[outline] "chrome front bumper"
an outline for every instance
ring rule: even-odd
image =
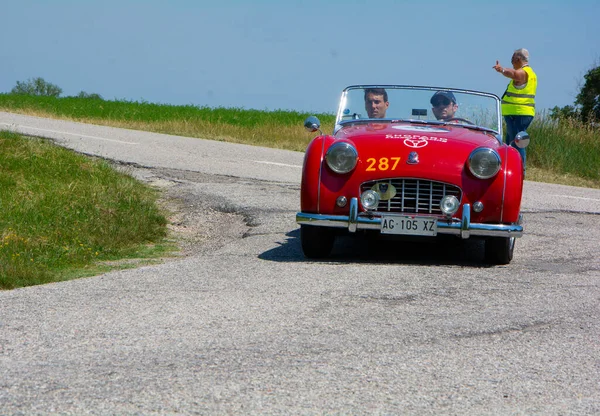
[[[463,211],[462,220],[449,221],[444,219],[437,219],[437,234],[446,234],[457,235],[464,239],[474,236],[505,237],[521,237],[523,232],[523,228],[521,224],[521,215],[519,218],[519,223],[510,225],[498,224],[471,223],[470,218],[470,204],[463,204]],[[306,213],[301,212],[297,213],[296,218],[297,223],[301,225],[309,225],[342,228],[347,228],[349,232],[355,232],[358,230],[381,230],[381,218],[376,216],[359,216],[358,211],[358,203],[357,198],[352,198],[350,202],[350,211],[348,216],[340,215],[329,215]]]

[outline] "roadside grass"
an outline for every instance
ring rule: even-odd
[[[535,118],[528,131],[532,139],[527,150],[528,180],[529,178],[529,166],[548,173],[537,179],[542,182],[555,182],[578,186],[587,186],[600,188],[600,128],[584,124],[577,120],[565,119],[558,121],[543,116]]]
[[[306,132],[302,126],[304,118],[314,114],[291,111],[265,111],[236,108],[214,108],[185,105],[180,106],[142,102],[120,101],[72,97],[39,97],[9,94],[0,94],[0,110],[41,117],[58,118],[87,123],[192,137],[298,151],[304,151],[314,134]],[[330,114],[318,114],[326,132],[332,130],[335,117]]]
[[[45,140],[28,138],[10,132],[0,131],[0,232],[0,290],[40,284],[96,274],[117,268],[134,267],[131,263],[108,263],[113,260],[144,258],[148,261],[174,251],[175,245],[167,240],[167,220],[156,204],[158,193],[125,173],[118,172],[105,161],[93,159],[70,151]]]

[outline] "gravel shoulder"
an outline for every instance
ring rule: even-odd
[[[226,200],[222,198],[214,198],[207,194],[198,193],[198,183],[234,183],[235,178],[223,177],[173,169],[149,168],[121,166],[120,170],[124,171],[139,180],[160,191],[159,205],[166,211],[167,215],[170,237],[175,240],[180,248],[178,257],[188,257],[214,251],[237,239],[242,238],[249,229],[248,219]]]

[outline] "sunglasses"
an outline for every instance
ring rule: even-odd
[[[438,99],[434,100],[432,104],[433,104],[434,107],[443,106],[448,106],[451,102],[450,100],[446,98],[441,98],[443,99]]]

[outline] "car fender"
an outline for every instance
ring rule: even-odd
[[[522,159],[518,151],[511,146],[505,146],[506,154],[504,168],[504,175],[505,181],[504,185],[502,219],[502,223],[516,223],[519,219],[523,187],[524,173]]]
[[[319,208],[320,191],[321,177],[324,160],[325,149],[328,148],[335,139],[330,136],[317,136],[311,141],[307,147],[304,158],[301,182],[301,210],[304,212],[319,213]]]

